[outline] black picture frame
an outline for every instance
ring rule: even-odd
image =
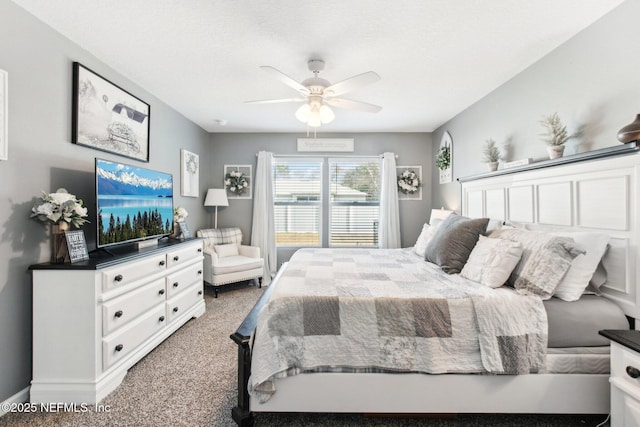
[[[181,238],[184,239],[189,239],[191,238],[191,234],[185,221],[178,221],[177,223],[180,230]]]
[[[150,105],[86,67],[78,62],[73,62],[72,128],[72,143],[146,162],[149,162],[150,109]]]
[[[65,235],[67,246],[67,250],[69,258],[71,263],[89,259],[89,255],[85,239],[84,231],[80,230],[76,230],[74,231],[65,231]]]

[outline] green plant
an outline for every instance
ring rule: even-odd
[[[502,155],[499,149],[496,144],[495,140],[491,139],[487,139],[484,146],[483,151],[483,163],[493,163],[498,162],[502,159]]]
[[[450,155],[451,155],[449,146],[444,146],[440,148],[440,149],[436,158],[436,163],[437,167],[441,170],[445,170],[449,168],[451,164],[451,160]]]
[[[543,140],[547,145],[554,146],[562,145],[575,136],[569,135],[565,127],[562,123],[557,113],[554,113],[549,116],[543,116],[543,118],[540,122],[545,129],[545,132],[540,134],[543,138]]]

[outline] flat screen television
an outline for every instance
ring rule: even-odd
[[[98,248],[149,239],[156,239],[173,233],[173,180],[171,174],[140,167],[96,158],[95,162],[97,229],[96,239]]]

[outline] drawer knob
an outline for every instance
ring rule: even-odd
[[[176,313],[180,310],[178,309],[180,308],[176,307],[174,309],[173,307],[173,312]]]
[[[159,318],[159,322],[163,322],[165,320],[165,316],[160,316]]]
[[[122,344],[118,344],[117,346],[116,344],[115,351],[119,352],[123,350],[123,346]]]
[[[123,311],[121,310],[119,310],[114,313],[114,317],[118,318],[122,317],[123,313]]]
[[[202,270],[198,270],[197,274],[200,275],[202,275]]]
[[[165,264],[165,262],[166,261],[163,260],[159,261],[159,265],[162,266],[166,265]]]
[[[158,295],[164,295],[165,291],[164,289],[160,289],[158,293],[160,294]]]
[[[179,286],[179,282],[174,282],[173,285],[174,288],[177,288]]]
[[[198,295],[202,295],[203,293],[202,289],[201,291],[200,289],[198,292]]]
[[[627,366],[626,369],[627,374],[632,378],[639,378],[640,376],[640,370],[632,366]]]
[[[202,251],[202,248],[198,248],[197,251],[199,253],[203,252]]]
[[[121,282],[123,280],[123,276],[120,274],[119,274],[115,276],[114,279],[115,282]]]
[[[174,256],[173,259],[174,261],[178,261],[179,260],[179,256]]]

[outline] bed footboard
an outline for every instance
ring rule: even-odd
[[[254,423],[253,415],[250,410],[249,405],[248,382],[251,372],[251,355],[250,342],[251,336],[256,327],[259,313],[270,297],[270,294],[275,285],[275,278],[271,285],[267,287],[262,295],[237,330],[230,337],[238,346],[238,402],[236,406],[232,408],[232,418],[240,427],[251,427]]]

